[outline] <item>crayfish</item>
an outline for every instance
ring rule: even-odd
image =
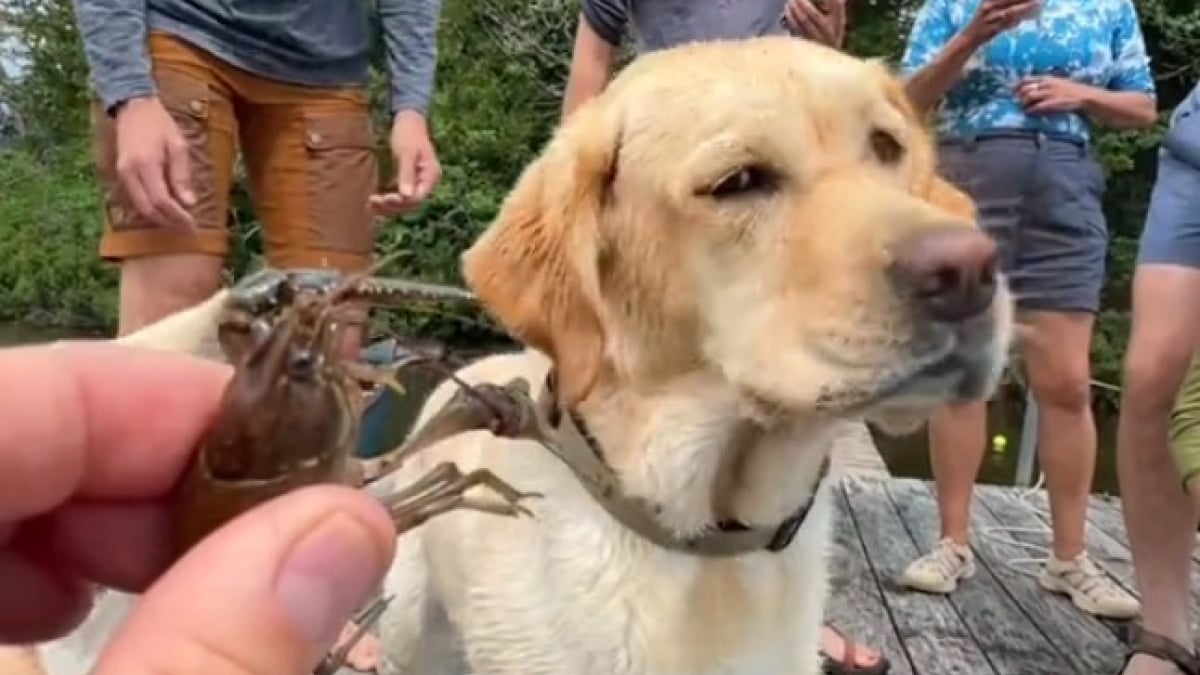
[[[448,406],[448,413],[431,421],[431,431],[419,430],[405,445],[366,464],[355,458],[362,402],[362,383],[399,387],[394,369],[384,369],[340,357],[340,331],[360,309],[358,302],[398,308],[414,302],[471,298],[464,290],[364,276],[339,277],[333,272],[264,270],[235,286],[224,306],[218,328],[219,345],[235,369],[216,416],[180,486],[175,548],[179,555],[232,518],[257,505],[298,488],[319,483],[335,483],[360,487],[397,467],[405,457],[442,438],[476,428],[497,430],[494,420],[503,418],[503,396],[493,399],[486,394],[510,391],[499,387],[464,388]],[[400,534],[448,510],[466,508],[513,516],[530,513],[520,502],[537,494],[519,492],[486,469],[462,473],[453,463],[442,463],[410,485],[383,499]],[[476,486],[490,490],[500,501],[468,498],[465,493]],[[436,356],[414,354],[396,367],[437,360]],[[344,654],[327,659],[317,673],[333,673]],[[383,610],[379,602],[367,612]]]

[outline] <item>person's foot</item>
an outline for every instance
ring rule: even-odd
[[[346,659],[345,667],[361,672],[374,672],[380,662],[380,646],[378,638],[370,633],[365,633],[361,638],[350,650]],[[357,628],[356,623],[348,622],[343,628],[334,646],[334,650],[352,637]]]
[[[968,579],[974,575],[976,569],[973,553],[968,546],[957,544],[947,537],[938,542],[932,551],[912,562],[903,572],[901,582],[907,587],[930,593],[949,593],[956,589],[959,580]]]
[[[1070,561],[1059,561],[1052,557],[1045,564],[1038,578],[1039,584],[1047,590],[1069,596],[1078,608],[1092,615],[1119,620],[1131,619],[1140,612],[1140,603],[1098,568],[1085,552]]]
[[[871,668],[877,668],[883,658],[868,648],[848,640],[832,627],[827,625],[822,630],[821,654],[826,662],[826,673],[831,673],[837,675],[841,673],[852,673]],[[836,668],[831,670],[830,664],[836,664]]]

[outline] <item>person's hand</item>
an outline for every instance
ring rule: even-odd
[[[798,34],[832,47],[840,49],[843,43],[846,29],[846,15],[845,0],[788,0],[784,15],[785,24],[793,34]],[[824,6],[823,10],[814,5],[814,1]]]
[[[1017,98],[1028,114],[1045,114],[1077,111],[1082,108],[1089,92],[1087,85],[1064,78],[1048,76],[1026,77],[1018,83],[1015,93]]]
[[[969,24],[964,28],[964,34],[973,44],[981,46],[1003,31],[1013,28],[1023,21],[1035,15],[1040,7],[1041,0],[984,0],[977,9]]]
[[[396,191],[373,195],[369,204],[375,214],[384,216],[404,213],[414,210],[433,191],[441,176],[441,169],[436,152],[429,136],[426,118],[415,110],[400,111],[395,117],[390,137],[390,147],[396,162],[397,178]]]
[[[62,636],[83,619],[90,605],[92,583],[144,594],[98,659],[92,675],[165,675],[202,672],[208,675],[294,675],[311,672],[355,609],[365,604],[384,575],[394,547],[394,528],[384,509],[365,494],[335,485],[305,488],[266,503],[216,531],[167,569],[170,512],[168,495],[213,416],[230,373],[225,366],[181,356],[104,343],[6,349],[0,352],[0,483],[0,627],[0,643],[28,643]]]
[[[116,168],[119,179],[135,210],[143,217],[157,224],[187,228],[196,226],[189,210],[196,200],[192,187],[187,143],[174,121],[158,99],[153,97],[129,99],[116,114]]]

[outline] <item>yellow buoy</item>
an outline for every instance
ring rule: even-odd
[[[1006,451],[1008,439],[1002,434],[996,434],[992,439],[992,443],[993,451],[1001,453]]]

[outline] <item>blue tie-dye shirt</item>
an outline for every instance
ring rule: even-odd
[[[949,91],[938,112],[938,134],[956,137],[998,130],[1029,129],[1087,140],[1090,136],[1090,123],[1079,113],[1026,114],[1015,95],[1015,88],[1022,78],[1033,75],[1058,76],[1117,91],[1139,91],[1154,96],[1155,89],[1138,17],[1131,0],[1043,0],[1041,14],[992,39],[969,59],[962,79]],[[917,15],[900,68],[909,75],[931,62],[948,41],[970,22],[982,0],[927,0]]]

